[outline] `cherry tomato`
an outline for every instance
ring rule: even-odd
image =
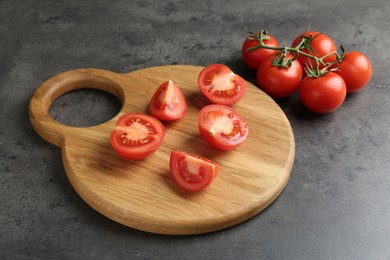
[[[370,61],[365,55],[359,52],[350,52],[344,55],[344,59],[339,63],[338,68],[335,72],[343,78],[346,84],[347,89],[347,93],[353,93],[357,92],[363,88],[367,84],[371,78],[372,74],[372,69]]]
[[[111,133],[110,140],[112,146],[117,153],[126,159],[133,160],[137,160],[145,158],[155,152],[160,146],[165,135],[165,129],[161,122],[155,118],[149,115],[140,113],[129,113],[121,116],[116,123],[116,129]]]
[[[298,88],[301,82],[302,76],[302,68],[300,64],[297,60],[292,61],[291,66],[287,68],[278,67],[272,65],[272,62],[275,56],[276,55],[269,55],[266,59],[260,66],[257,72],[257,82],[259,87],[272,97],[277,98],[284,98],[289,96],[295,92]],[[292,55],[288,54],[285,58],[292,58]]]
[[[273,50],[262,48],[257,49],[249,51],[247,51],[247,49],[258,45],[259,41],[250,36],[244,41],[244,42],[242,46],[242,56],[245,63],[248,67],[254,70],[257,70],[260,65],[265,59],[268,56],[272,54],[276,54],[278,50]],[[279,44],[277,40],[272,36],[268,34],[267,35],[268,39],[263,40],[263,44],[264,44],[271,47],[279,47]]]
[[[186,111],[187,106],[185,98],[183,94],[179,88],[173,83],[174,82],[170,80],[161,84],[152,97],[149,106],[149,113],[158,119],[165,121],[170,121],[179,119],[183,117]]]
[[[326,113],[331,112],[335,110],[340,107],[344,100],[346,96],[346,86],[344,81],[341,76],[333,72],[328,73],[316,78],[312,77],[305,77],[302,81],[299,91],[300,98],[304,105],[311,110],[318,113]]]
[[[172,178],[177,185],[183,189],[187,191],[194,192],[198,191],[208,186],[215,178],[219,170],[219,165],[205,158],[200,157],[196,155],[189,154],[181,151],[177,151],[173,150],[170,156],[170,174]]]
[[[247,87],[246,81],[241,77],[233,72],[230,68],[222,64],[212,64],[205,67],[200,73],[198,77],[198,85],[201,91],[206,98],[212,103],[217,104],[221,104],[230,106],[234,104],[240,100],[244,95],[246,91]]]
[[[334,42],[330,37],[325,34],[319,32],[313,31],[308,31],[299,35],[292,43],[292,47],[296,47],[300,42],[302,37],[307,37],[311,36],[312,38],[310,45],[312,52],[310,49],[306,48],[301,49],[301,51],[320,58],[332,52],[336,51],[336,46]],[[312,59],[303,55],[298,55],[298,59],[304,69],[310,62],[314,69],[316,66],[316,62]],[[336,55],[331,55],[322,60],[326,63],[336,62]],[[320,68],[323,68],[324,66],[320,64]]]
[[[246,138],[248,134],[248,126],[244,118],[242,117],[229,106],[212,104],[204,107],[199,113],[198,120],[199,131],[203,139],[212,146],[222,150],[231,150],[240,145]]]

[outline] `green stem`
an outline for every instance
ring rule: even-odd
[[[302,37],[300,42],[294,47],[289,47],[285,46],[277,47],[265,45],[263,42],[264,41],[267,34],[265,30],[261,30],[259,34],[253,34],[253,39],[259,41],[258,45],[251,47],[246,50],[248,52],[258,49],[262,48],[267,49],[279,51],[284,53],[291,52],[297,53],[298,55],[302,55],[314,60],[316,63],[316,72],[320,72],[319,68],[320,64],[325,65],[324,59],[332,55],[335,55],[338,61],[342,60],[342,56],[337,53],[337,51],[331,52],[321,57],[318,57],[302,51],[300,48],[308,39]]]

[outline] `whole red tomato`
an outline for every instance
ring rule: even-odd
[[[259,41],[254,38],[254,36],[251,36],[247,37],[242,46],[242,56],[245,63],[248,67],[254,70],[257,70],[260,65],[265,59],[268,56],[272,54],[276,54],[278,50],[274,50],[262,48],[254,49],[256,50],[247,51],[249,47],[250,48],[258,45]],[[266,45],[272,47],[279,47],[279,44],[277,40],[271,35],[267,34],[266,37],[269,39],[265,39],[261,42]],[[259,35],[259,33],[256,34]]]
[[[346,95],[346,86],[344,81],[341,76],[333,72],[330,72],[319,77],[305,77],[302,81],[299,91],[299,95],[301,100],[306,107],[315,112],[320,113],[326,113],[331,112],[339,108],[345,99]]]
[[[311,47],[305,47],[305,45],[301,45],[304,47],[300,50],[303,52],[319,58],[332,52],[335,52],[337,48],[334,42],[330,37],[325,34],[319,32],[313,31],[308,31],[299,35],[292,43],[292,47],[296,47],[301,41],[302,37],[308,37],[308,43]],[[304,68],[310,64],[315,68],[316,64],[315,60],[305,56],[301,54],[302,55],[298,55],[298,59],[301,64]],[[331,55],[322,60],[326,63],[336,62],[336,55]],[[320,69],[324,67],[323,65],[320,65]]]
[[[363,88],[367,84],[371,78],[372,74],[372,67],[369,59],[363,54],[359,52],[350,52],[345,54],[343,60],[339,63],[338,68],[335,72],[343,78],[346,84],[347,89],[347,93],[353,93],[357,92]]]
[[[273,60],[278,55],[269,55],[265,60],[260,66],[257,72],[257,82],[259,87],[268,94],[272,97],[277,98],[282,98],[287,97],[294,93],[298,88],[301,82],[302,76],[302,67],[297,60],[292,61],[291,66],[287,68],[280,67],[272,65]],[[286,57],[288,59],[292,57],[289,53]]]

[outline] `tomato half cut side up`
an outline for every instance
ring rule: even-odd
[[[214,162],[210,160],[196,155],[190,154],[180,151],[172,150],[170,157],[170,174],[175,183],[181,188],[187,191],[191,192],[195,192],[203,189],[211,184],[215,178],[219,170],[219,165]]]
[[[171,80],[170,80],[161,84],[155,92],[150,101],[149,106],[149,113],[153,116],[160,120],[165,121],[171,121],[179,119],[183,117],[186,111],[187,106],[186,101],[184,95],[177,85]]]
[[[199,113],[198,120],[198,125],[200,134],[204,140],[212,146],[222,150],[232,150],[244,142],[248,135],[248,126],[245,119],[234,110],[228,106],[212,104],[204,107]]]
[[[198,85],[203,95],[212,103],[216,104],[220,104],[230,106],[238,102],[244,95],[247,89],[247,85],[245,80],[241,77],[233,72],[230,68],[222,64],[212,64],[207,66],[199,73],[198,80]]]
[[[165,128],[159,120],[149,115],[141,113],[129,113],[121,116],[116,123],[116,129],[111,133],[110,138],[111,145],[118,154],[124,158],[130,160],[138,160],[143,159],[154,153],[160,146],[165,135]]]

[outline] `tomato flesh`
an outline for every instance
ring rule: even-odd
[[[173,81],[169,80],[161,84],[152,97],[149,104],[149,113],[153,116],[163,121],[171,121],[179,119],[183,117],[186,111],[187,106],[185,98],[182,92]]]
[[[221,150],[232,150],[241,144],[247,138],[248,132],[248,126],[244,118],[239,115],[238,113],[228,106],[212,104],[204,107],[199,113],[198,120],[198,125],[200,134],[205,141],[211,145]]]
[[[136,160],[143,159],[154,153],[160,146],[165,135],[165,128],[156,118],[142,113],[128,113],[119,118],[116,123],[116,129],[110,134],[110,142],[115,151],[124,158],[130,160]]]
[[[246,81],[238,75],[233,72],[230,68],[222,64],[212,64],[207,66],[199,73],[198,80],[198,85],[203,95],[212,103],[217,104],[221,104],[230,106],[238,102],[244,95],[246,91],[247,87]]]
[[[170,157],[170,173],[172,178],[177,185],[183,189],[187,191],[194,192],[201,190],[210,185],[215,178],[219,170],[219,166],[214,162],[205,158],[195,155],[190,154],[180,151],[172,150]]]

